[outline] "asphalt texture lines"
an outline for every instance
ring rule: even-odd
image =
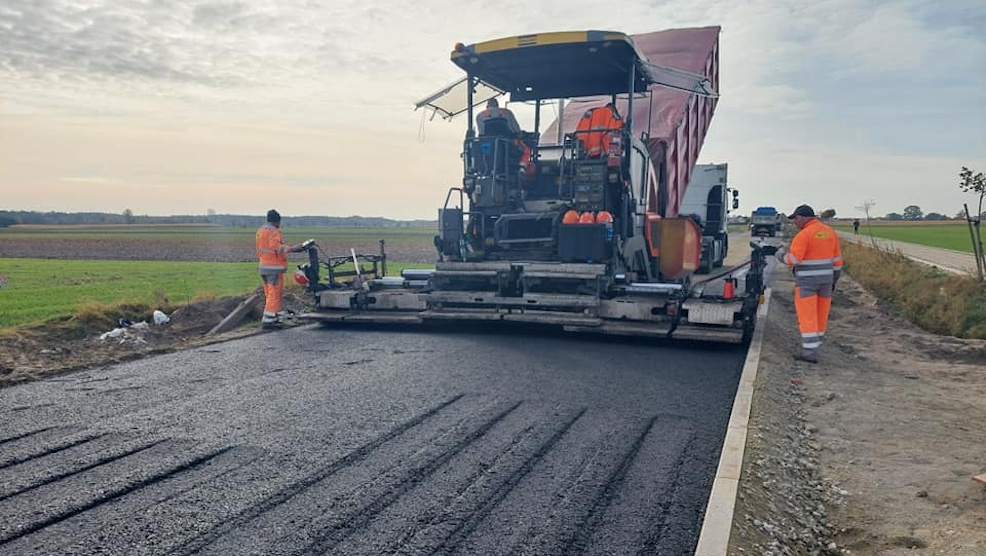
[[[0,390],[0,553],[13,555],[54,554],[266,555],[361,554],[689,554],[694,549],[745,353],[742,348],[550,334],[514,327],[506,331],[470,328],[426,330],[321,328],[311,325]]]

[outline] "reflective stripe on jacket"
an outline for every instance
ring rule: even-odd
[[[268,272],[282,272],[287,270],[287,258],[286,254],[289,248],[284,242],[282,234],[279,228],[270,223],[266,223],[256,231],[256,250],[259,261],[259,265],[261,273]]]
[[[793,267],[796,285],[814,285],[829,284],[838,279],[843,263],[838,237],[834,230],[816,218],[803,227],[792,240],[789,251],[783,255],[782,262]]]

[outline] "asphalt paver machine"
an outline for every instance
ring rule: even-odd
[[[405,270],[401,276],[387,277],[376,264],[370,272],[361,270],[361,260],[386,260],[385,255],[348,254],[353,262],[352,281],[341,281],[337,271],[326,282],[323,272],[343,259],[319,256],[316,245],[309,248],[310,262],[301,269],[315,298],[315,308],[301,317],[328,322],[402,322],[477,321],[493,323],[535,323],[577,332],[731,342],[749,340],[764,289],[764,269],[771,247],[755,243],[745,269],[745,287],[707,288],[709,282],[737,272],[735,267],[698,283],[691,280],[700,263],[702,230],[691,217],[677,214],[718,97],[718,27],[661,31],[634,37],[611,31],[558,32],[504,38],[469,45],[456,44],[450,59],[466,76],[417,104],[448,118],[466,115],[462,183],[450,188],[438,213],[439,229],[434,239],[437,262],[433,270]],[[474,125],[477,109],[496,96],[534,105],[534,130],[516,132],[494,120],[486,120],[482,136]],[[540,132],[543,110],[557,102],[563,107],[546,131]],[[602,121],[594,117],[598,109],[611,111]]]

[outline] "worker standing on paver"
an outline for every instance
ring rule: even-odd
[[[256,232],[256,249],[259,262],[259,271],[262,279],[265,296],[265,305],[261,325],[263,329],[275,329],[281,327],[285,313],[281,308],[284,286],[284,275],[287,269],[287,253],[300,251],[302,246],[286,246],[280,229],[281,217],[277,210],[272,209],[267,212],[266,221]]]
[[[810,206],[801,204],[788,218],[794,222],[799,231],[792,240],[789,249],[782,248],[777,251],[777,259],[792,267],[795,278],[795,305],[802,341],[801,353],[795,359],[815,363],[825,334],[834,287],[840,276],[843,263],[838,237],[834,230],[820,221]]]

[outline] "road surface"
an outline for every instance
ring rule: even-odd
[[[658,345],[651,342],[532,333],[524,328],[495,333],[473,329],[430,331],[326,329],[306,326],[0,390],[0,553],[7,555],[60,554],[267,554],[687,554],[694,549],[744,355],[741,347]]]

